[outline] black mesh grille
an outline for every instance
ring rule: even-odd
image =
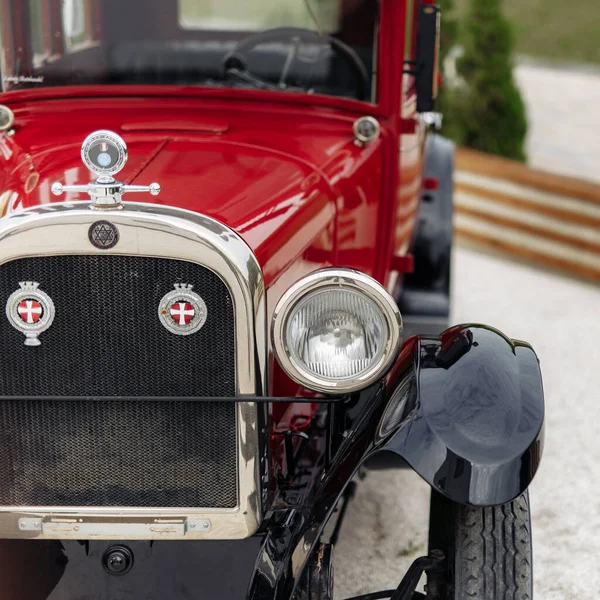
[[[0,400],[0,505],[230,507],[237,505],[236,412],[234,403],[175,400],[134,400],[144,396],[174,397],[199,396],[228,397],[235,395],[234,318],[231,298],[225,284],[210,270],[188,262],[140,257],[100,256],[60,256],[17,260],[0,267],[0,396],[99,396],[120,397],[114,400]],[[13,328],[3,313],[8,298],[23,281],[37,281],[56,306],[56,317],[50,329],[40,335],[41,347],[25,347],[23,334]],[[208,317],[202,329],[191,336],[178,336],[165,329],[158,317],[159,300],[179,282],[191,284],[206,302]]]
[[[101,256],[59,256],[53,257],[23,259],[0,265],[0,395],[80,396],[231,396],[235,395],[233,310],[229,292],[220,278],[208,269],[189,262],[139,257]],[[41,347],[24,347],[24,335],[15,329],[2,314],[9,296],[18,289],[20,281],[36,281],[52,299],[56,308],[56,316],[50,329],[40,335]],[[205,301],[208,315],[205,325],[194,335],[180,336],[169,332],[158,320],[158,307],[161,299],[178,282],[192,284]]]
[[[105,401],[36,401],[0,400],[0,505],[88,506],[235,507],[237,503],[236,449],[234,403],[222,402],[109,400]]]

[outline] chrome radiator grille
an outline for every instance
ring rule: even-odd
[[[54,302],[56,313],[52,326],[40,336],[42,346],[34,348],[24,346],[24,335],[13,328],[5,317],[0,318],[0,395],[11,396],[233,396],[235,392],[234,335],[234,318],[231,298],[226,287],[217,275],[203,267],[189,262],[133,256],[62,256],[20,259],[0,266],[0,309],[5,306],[9,296],[18,289],[20,281],[36,281]],[[157,315],[160,300],[178,282],[193,284],[206,303],[208,318],[201,330],[190,336],[174,335],[161,324]]]
[[[41,347],[25,347],[24,336],[5,319],[0,319],[0,396],[113,397],[105,400],[34,399],[0,399],[0,506],[53,506],[234,507],[238,503],[236,409],[234,403],[185,400],[135,400],[140,397],[234,396],[235,392],[234,316],[231,296],[221,279],[204,267],[185,261],[129,256],[62,256],[19,259],[0,266],[0,304],[2,308],[21,281],[36,281],[55,303],[56,315],[52,326],[40,336]],[[163,327],[157,315],[160,300],[178,282],[191,284],[206,302],[208,317],[203,329],[190,336],[176,336]]]
[[[0,506],[87,506],[202,507],[231,508],[237,506],[235,415],[234,403],[191,401],[154,401],[118,400],[96,401],[4,400],[0,405]]]

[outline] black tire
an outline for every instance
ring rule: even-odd
[[[478,508],[456,504],[436,492],[432,492],[429,542],[430,550],[439,549],[447,556],[446,568],[440,581],[432,578],[428,597],[438,600],[532,600],[533,596],[531,528],[528,491],[509,503],[497,506]]]

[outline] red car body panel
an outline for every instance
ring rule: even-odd
[[[78,157],[81,140],[90,129],[102,127],[120,132],[128,141],[129,161],[121,176],[128,183],[158,180],[164,190],[153,202],[175,206],[214,217],[236,230],[254,250],[263,268],[267,287],[285,271],[290,261],[299,256],[324,229],[330,230],[329,243],[320,243],[312,254],[317,263],[331,263],[337,250],[342,254],[337,263],[374,273],[378,222],[380,209],[383,145],[381,140],[359,149],[353,142],[351,116],[305,115],[299,127],[296,110],[274,115],[261,106],[242,104],[236,111],[224,110],[221,103],[188,102],[183,112],[177,100],[162,98],[152,103],[140,98],[112,98],[108,99],[42,100],[13,105],[20,131],[14,139],[4,138],[6,166],[4,188],[16,193],[4,208],[3,214],[65,199],[52,196],[49,188],[53,181],[79,182],[93,179]],[[334,241],[334,226],[337,213],[340,231]],[[86,199],[71,193],[66,200]],[[144,197],[129,197],[127,201],[145,201]],[[31,172],[40,175],[33,187]],[[169,117],[175,113],[178,120],[174,125]],[[44,135],[38,135],[42,122]]]

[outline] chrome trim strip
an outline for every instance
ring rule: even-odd
[[[60,255],[131,255],[191,261],[214,271],[227,285],[233,300],[236,331],[236,394],[248,396],[264,395],[266,382],[266,310],[264,282],[261,269],[251,249],[234,231],[215,220],[187,210],[144,203],[127,203],[124,210],[105,211],[101,216],[119,227],[119,243],[111,249],[98,249],[88,241],[88,229],[99,217],[89,209],[89,201],[47,205],[17,213],[0,220],[0,264],[26,257]],[[165,518],[184,517],[193,521],[209,520],[212,527],[207,531],[185,530],[184,539],[240,539],[252,535],[257,529],[262,518],[260,500],[257,407],[255,402],[238,402],[237,407],[238,451],[238,507],[234,509],[117,507],[0,507],[0,538],[39,538],[116,539],[120,537],[76,533],[56,535],[19,529],[19,518],[37,518],[47,520],[63,516],[97,517],[104,523],[121,523],[124,531],[133,531],[127,526],[140,520],[152,524]],[[158,527],[151,536],[145,535],[137,539],[183,539],[174,528]]]

